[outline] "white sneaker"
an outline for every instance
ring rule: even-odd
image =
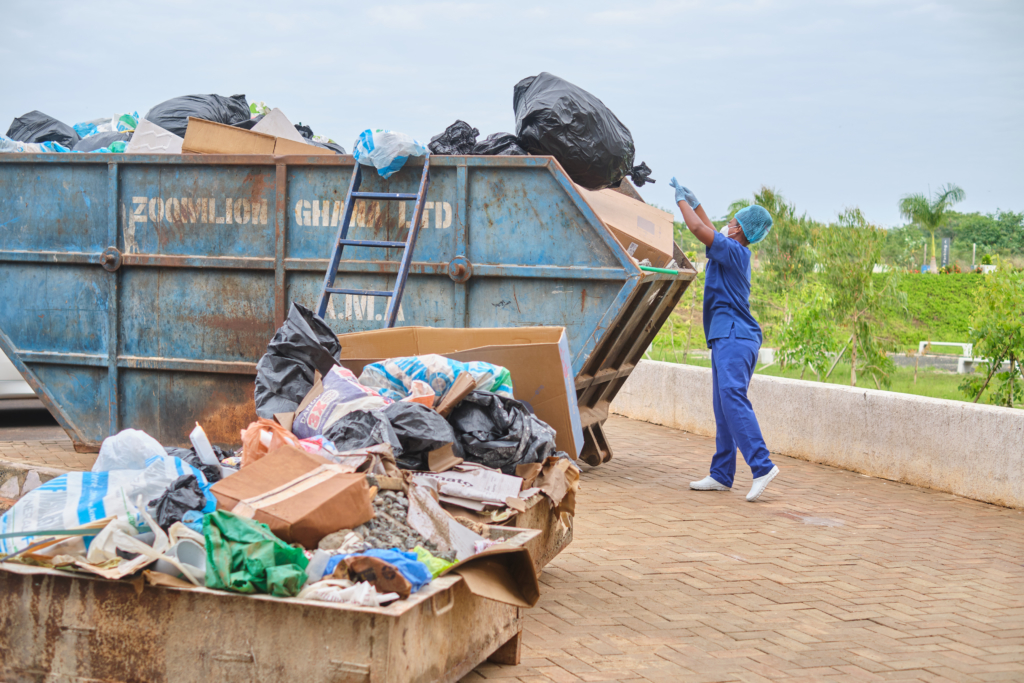
[[[774,466],[772,470],[767,474],[753,479],[752,488],[745,498],[749,502],[754,502],[761,496],[770,482],[778,475],[780,471],[778,467]]]
[[[690,483],[690,489],[694,490],[709,491],[729,491],[731,488],[720,483],[709,475],[702,480]]]

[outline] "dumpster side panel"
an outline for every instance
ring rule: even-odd
[[[273,257],[275,250],[273,223],[275,172],[273,167],[198,165],[194,166],[122,165],[120,176],[120,198],[119,217],[121,225],[122,251],[126,254],[196,255],[226,257]]]
[[[271,271],[259,271],[182,268],[126,267],[121,280],[121,307],[120,354],[129,356],[241,362],[251,363],[265,353],[267,342],[274,336],[274,277]]]
[[[107,246],[107,165],[66,165],[35,163],[31,164],[0,165],[0,232],[0,250],[38,250],[58,252],[95,252]]]
[[[107,307],[108,290],[107,273],[97,266],[65,264],[57,267],[52,265],[35,263],[4,264],[0,271],[0,327],[18,348],[28,351],[74,353],[105,353],[108,344]]]

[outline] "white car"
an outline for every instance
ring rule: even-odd
[[[1,351],[0,353],[0,400],[5,399],[29,399],[37,397],[14,365]]]

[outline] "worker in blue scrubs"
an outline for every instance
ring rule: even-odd
[[[707,265],[705,273],[703,316],[705,333],[712,359],[713,405],[716,422],[716,450],[708,477],[690,484],[691,489],[703,491],[730,491],[734,480],[738,447],[752,471],[753,485],[745,499],[752,502],[760,497],[780,469],[772,463],[747,392],[757,361],[762,338],[760,326],[750,312],[749,301],[751,285],[751,253],[748,247],[764,239],[772,228],[772,218],[762,206],[752,205],[741,210],[718,232],[692,192],[672,178],[670,183],[676,190],[676,200],[688,228],[706,247]]]

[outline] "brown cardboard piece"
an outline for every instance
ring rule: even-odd
[[[564,327],[461,328],[402,327],[339,335],[342,348],[340,363],[358,376],[365,365],[385,359],[434,353],[462,361],[484,361],[503,366],[510,371],[515,397],[530,404],[538,417],[556,430],[556,447],[575,458],[583,446],[583,435],[577,402],[572,362]]]
[[[471,375],[467,374],[461,374],[452,384],[448,391],[439,399],[435,409],[441,416],[447,417],[450,413],[475,387],[475,383]]]
[[[478,596],[521,607],[534,607],[540,598],[540,590],[535,567],[528,549],[524,547],[514,548],[491,548],[475,555],[451,567],[440,575],[454,573],[462,576],[470,591]]]
[[[211,490],[217,499],[218,507],[246,516],[268,525],[273,533],[288,543],[298,543],[307,548],[315,548],[323,536],[343,528],[354,528],[374,517],[369,488],[364,474],[339,471],[340,466],[334,465],[325,459],[288,445],[279,448],[233,475],[214,484]]]
[[[452,448],[452,444],[448,444],[428,453],[428,463],[429,471],[434,472],[445,472],[463,463],[464,460],[455,456]]]
[[[674,223],[672,214],[610,189],[594,191],[577,186],[582,196],[630,255],[638,260],[649,259],[654,267],[665,267],[673,259]]]
[[[189,117],[182,149],[182,154],[249,154],[272,155],[335,155],[332,150],[260,133],[246,130],[197,118]]]

